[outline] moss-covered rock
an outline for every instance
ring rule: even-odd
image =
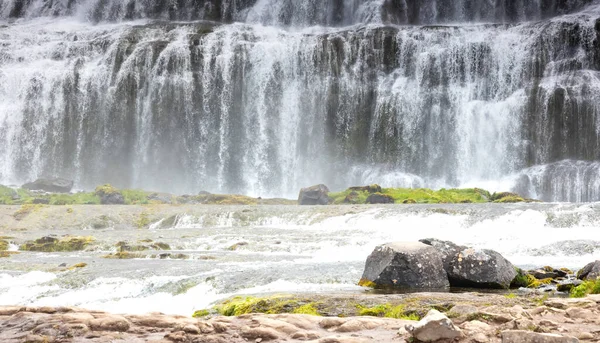
[[[308,314],[315,315],[320,315],[317,308],[318,304],[303,299],[286,296],[275,296],[263,298],[247,297],[238,297],[227,300],[214,308],[219,314],[227,316],[237,316],[245,314],[254,313],[279,314],[284,313]]]
[[[584,297],[589,294],[600,294],[600,278],[595,280],[582,281],[583,283],[577,286],[572,288],[570,292],[570,297],[577,298]]]
[[[367,205],[368,204],[393,204],[394,202],[394,198],[390,195],[381,193],[377,192],[379,193],[374,193],[369,195],[366,200]]]
[[[0,239],[0,251],[6,251],[8,249],[9,243],[7,241],[3,240]]]
[[[99,186],[95,188],[95,195],[101,198],[100,199],[102,204],[125,204],[125,199],[123,195],[120,190],[116,188],[109,184]]]
[[[28,242],[20,246],[20,250],[27,251],[50,252],[60,252],[79,251],[83,250],[92,243],[94,242],[95,238],[90,236],[82,237],[77,237],[71,236],[59,238],[61,239],[48,236],[37,239],[32,242]]]
[[[483,203],[493,201],[492,196],[489,192],[479,188],[467,189],[445,189],[435,190],[423,188],[414,189],[408,188],[383,188],[378,192],[371,192],[377,188],[369,185],[362,187],[353,187],[341,192],[330,192],[328,195],[332,203],[337,204],[342,204],[346,203],[353,204],[358,204],[373,203],[374,196],[380,194],[386,197],[385,201],[393,200],[393,203],[399,204],[448,203]]]
[[[12,256],[13,255],[19,254],[19,252],[11,251],[0,251],[0,258],[8,258]]]
[[[145,258],[148,256],[144,254],[143,254],[125,251],[120,251],[118,252],[102,256],[104,257],[102,258],[111,259],[130,259],[141,258]]]

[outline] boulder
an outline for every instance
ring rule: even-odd
[[[432,239],[425,239],[420,241],[437,249],[442,256],[443,265],[448,275],[450,286],[457,287],[494,288],[509,288],[511,283],[517,274],[514,266],[500,254],[492,250],[482,249],[476,249],[457,245],[451,242]]]
[[[448,317],[436,310],[433,309],[428,312],[426,316],[417,323],[406,325],[405,328],[417,341],[424,342],[434,342],[440,340],[453,340],[462,337],[463,335],[462,331],[457,327],[453,323]]]
[[[72,180],[68,180],[60,178],[41,178],[31,182],[22,185],[22,188],[34,191],[41,191],[53,193],[69,193],[73,187],[74,183]]]
[[[350,187],[349,190],[357,192],[379,193],[383,192],[382,191],[382,187],[381,186],[376,184],[371,184],[373,185],[363,186]]]
[[[373,193],[368,196],[366,200],[366,203],[371,204],[392,204],[394,203],[394,199],[390,196],[386,194],[378,193]]]
[[[322,184],[317,185],[305,188],[302,188],[299,194],[298,201],[299,205],[325,205],[329,204],[330,200],[328,196],[329,191],[328,187]]]
[[[577,278],[581,280],[594,280],[600,277],[600,260],[598,260],[588,264],[583,268],[577,272]]]
[[[116,188],[108,184],[104,184],[106,185],[98,186],[95,190],[95,194],[100,198],[101,204],[114,205],[124,204],[125,200],[121,192]]]
[[[443,267],[441,254],[433,247],[417,242],[395,242],[377,246],[367,259],[364,272],[359,284],[363,286],[378,288],[393,288],[434,289],[447,288],[449,285],[447,274]]]
[[[555,334],[536,333],[531,331],[519,330],[508,330],[501,333],[502,340],[500,341],[503,343],[579,343],[578,339],[574,337]]]

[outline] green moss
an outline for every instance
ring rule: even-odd
[[[42,237],[32,242],[28,242],[20,246],[20,250],[27,251],[50,252],[62,252],[79,251],[83,250],[96,239],[90,236],[82,237],[72,237],[70,236],[59,239],[52,237]]]
[[[402,305],[393,306],[390,304],[381,304],[373,307],[364,307],[361,305],[357,305],[358,313],[361,316],[370,316],[392,318],[398,319],[413,320],[420,320],[420,316],[413,312],[406,311],[405,306],[401,304]]]
[[[238,296],[228,300],[219,305],[214,308],[219,314],[226,316],[237,316],[252,313],[264,313],[269,314],[292,313],[301,314],[320,315],[315,303],[301,299],[291,297],[279,296],[274,296],[265,298],[247,297],[242,297]]]
[[[126,189],[121,191],[121,195],[122,194],[124,198],[125,204],[148,204],[149,202],[148,195],[149,197],[150,192],[142,191],[144,190],[130,189]]]
[[[513,288],[528,287],[530,282],[530,279],[528,278],[528,274],[521,269],[515,267],[517,274],[511,283],[510,287]]]
[[[293,314],[304,314],[308,315],[319,316],[321,315],[312,303],[311,303],[300,306],[292,311]]]
[[[195,311],[192,315],[192,317],[196,318],[200,318],[205,317],[209,315],[210,315],[210,311],[206,309],[202,309],[202,310]]]
[[[99,196],[117,194],[122,193],[116,188],[109,184],[105,184],[103,185],[97,186],[95,189],[95,194]]]
[[[600,294],[600,279],[595,280],[591,280],[585,281],[581,284],[571,289],[570,293],[570,297],[577,298],[584,297],[589,294]]]
[[[525,202],[525,199],[519,196],[508,196],[497,200],[492,201],[495,203],[516,203]]]
[[[477,188],[469,189],[441,189],[437,191],[423,188],[418,189],[402,188],[383,188],[380,193],[386,196],[390,196],[396,204],[429,203],[481,203],[488,202],[490,198],[489,192]],[[364,204],[371,193],[367,190],[363,190],[359,187],[355,187],[341,192],[333,192],[328,194],[333,204],[339,204],[348,203],[347,198],[352,197],[354,203]]]
[[[517,295],[513,293],[509,293],[504,296],[508,299],[513,299],[517,298]]]
[[[377,285],[374,282],[364,278],[361,278],[361,279],[358,284],[359,286],[371,288],[376,288]]]
[[[80,193],[68,194],[51,194],[48,199],[50,205],[80,205],[85,204],[89,205],[96,204],[100,204],[100,197],[93,193],[78,192]]]
[[[9,243],[8,242],[4,240],[0,240],[0,251],[6,251],[8,248]]]
[[[136,223],[137,228],[140,229],[148,227],[151,223],[151,221],[147,212],[142,212],[139,217]]]

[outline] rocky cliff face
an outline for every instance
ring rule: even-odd
[[[334,188],[344,188],[351,183],[440,187],[492,184],[504,189],[517,187],[522,194],[547,200],[583,201],[600,200],[599,188],[586,180],[598,180],[600,85],[600,4],[592,1],[496,1],[493,5],[476,1],[347,1],[168,1],[0,1],[0,15],[11,23],[0,28],[0,182],[19,183],[49,174],[73,177],[80,188],[108,182],[121,186],[189,193],[192,189],[280,196],[295,194],[302,186],[323,182]]]

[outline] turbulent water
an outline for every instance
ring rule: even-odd
[[[188,193],[203,190],[264,196],[294,196],[300,187],[323,182],[333,189],[374,182],[387,186],[419,186],[434,187],[478,186],[496,190],[518,189],[524,195],[550,201],[598,201],[600,145],[600,2],[589,0],[498,0],[494,1],[406,0],[172,0],[0,0],[0,107],[0,184],[19,184],[43,176],[60,176],[75,179],[77,188],[88,189],[106,181],[120,186]]]
[[[105,229],[82,228],[78,229],[30,230],[11,233],[16,244],[50,234],[94,235],[98,239],[90,251],[69,253],[45,253],[23,252],[8,259],[0,259],[0,304],[75,306],[121,313],[143,313],[156,311],[186,315],[233,295],[296,292],[306,292],[358,294],[367,290],[356,285],[362,274],[366,257],[379,244],[392,241],[412,241],[433,236],[478,248],[490,248],[498,251],[518,267],[531,268],[547,265],[577,269],[600,257],[600,204],[577,205],[557,204],[477,205],[462,205],[348,206],[307,207],[287,206],[236,207],[223,208],[208,206],[198,208],[194,215],[181,213],[171,225],[153,225],[148,231],[118,226]],[[189,260],[156,259],[114,260],[101,257],[115,250],[116,241],[139,242],[145,238],[170,244],[172,248],[190,256]],[[60,271],[59,265],[86,262],[88,267],[69,271]],[[231,245],[245,241],[235,250],[230,250]]]

